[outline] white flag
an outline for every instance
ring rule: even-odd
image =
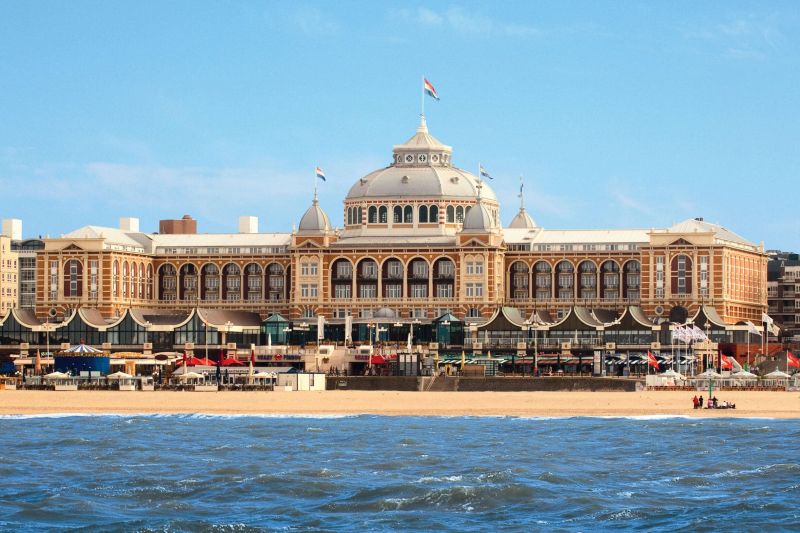
[[[752,334],[759,335],[763,334],[762,333],[752,322],[748,321],[746,323],[748,332]]]
[[[773,319],[766,314],[767,313],[762,313],[762,322],[769,324],[773,324]]]
[[[702,330],[695,325],[692,329],[691,331],[692,339],[695,340],[700,341],[704,341],[708,340],[708,338]]]
[[[780,327],[773,323],[770,323],[769,328],[770,333],[775,336],[779,336],[781,330]]]

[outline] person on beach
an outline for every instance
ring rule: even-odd
[[[715,408],[715,410],[718,406],[718,401],[716,397],[714,396],[711,400],[713,404],[713,408]]]
[[[703,396],[701,395],[699,398],[699,408],[701,409],[703,408],[704,400]]]
[[[692,400],[693,402],[693,407],[694,409],[698,409],[699,405],[699,401],[697,395],[695,395]]]

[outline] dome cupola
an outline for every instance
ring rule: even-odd
[[[478,184],[478,195],[477,202],[468,212],[465,216],[463,225],[462,232],[472,233],[491,232],[498,228],[493,215],[482,200],[481,194],[482,184]]]
[[[298,231],[300,234],[319,233],[325,233],[330,232],[331,228],[328,216],[320,206],[315,192],[314,198],[312,204],[303,215],[300,222]]]

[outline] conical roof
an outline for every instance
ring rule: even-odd
[[[478,195],[477,202],[468,212],[465,216],[462,228],[462,231],[469,232],[489,232],[496,229],[496,224],[494,219],[482,200],[481,193],[482,184],[478,184]]]

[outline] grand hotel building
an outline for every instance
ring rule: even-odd
[[[758,320],[767,309],[767,257],[763,249],[721,226],[697,218],[662,229],[552,230],[539,227],[522,205],[506,227],[501,224],[500,205],[489,184],[453,164],[453,149],[431,136],[423,117],[415,134],[404,143],[394,146],[390,164],[355,180],[342,204],[342,228],[335,228],[315,197],[292,233],[259,233],[253,217],[241,218],[238,234],[198,234],[193,220],[163,221],[158,234],[140,232],[136,219],[122,219],[120,228],[87,226],[57,238],[44,239],[44,249],[37,251],[36,316],[67,319],[75,308],[86,308],[112,322],[132,308],[168,313],[205,309],[257,313],[262,320],[276,313],[291,321],[315,323],[321,315],[327,324],[372,320],[372,316],[425,324],[448,312],[459,320],[477,324],[493,319],[501,308],[516,308],[519,317],[557,323],[576,309],[590,309],[595,323],[603,316],[619,316],[633,307],[646,322],[684,322],[704,307],[726,325]]]

